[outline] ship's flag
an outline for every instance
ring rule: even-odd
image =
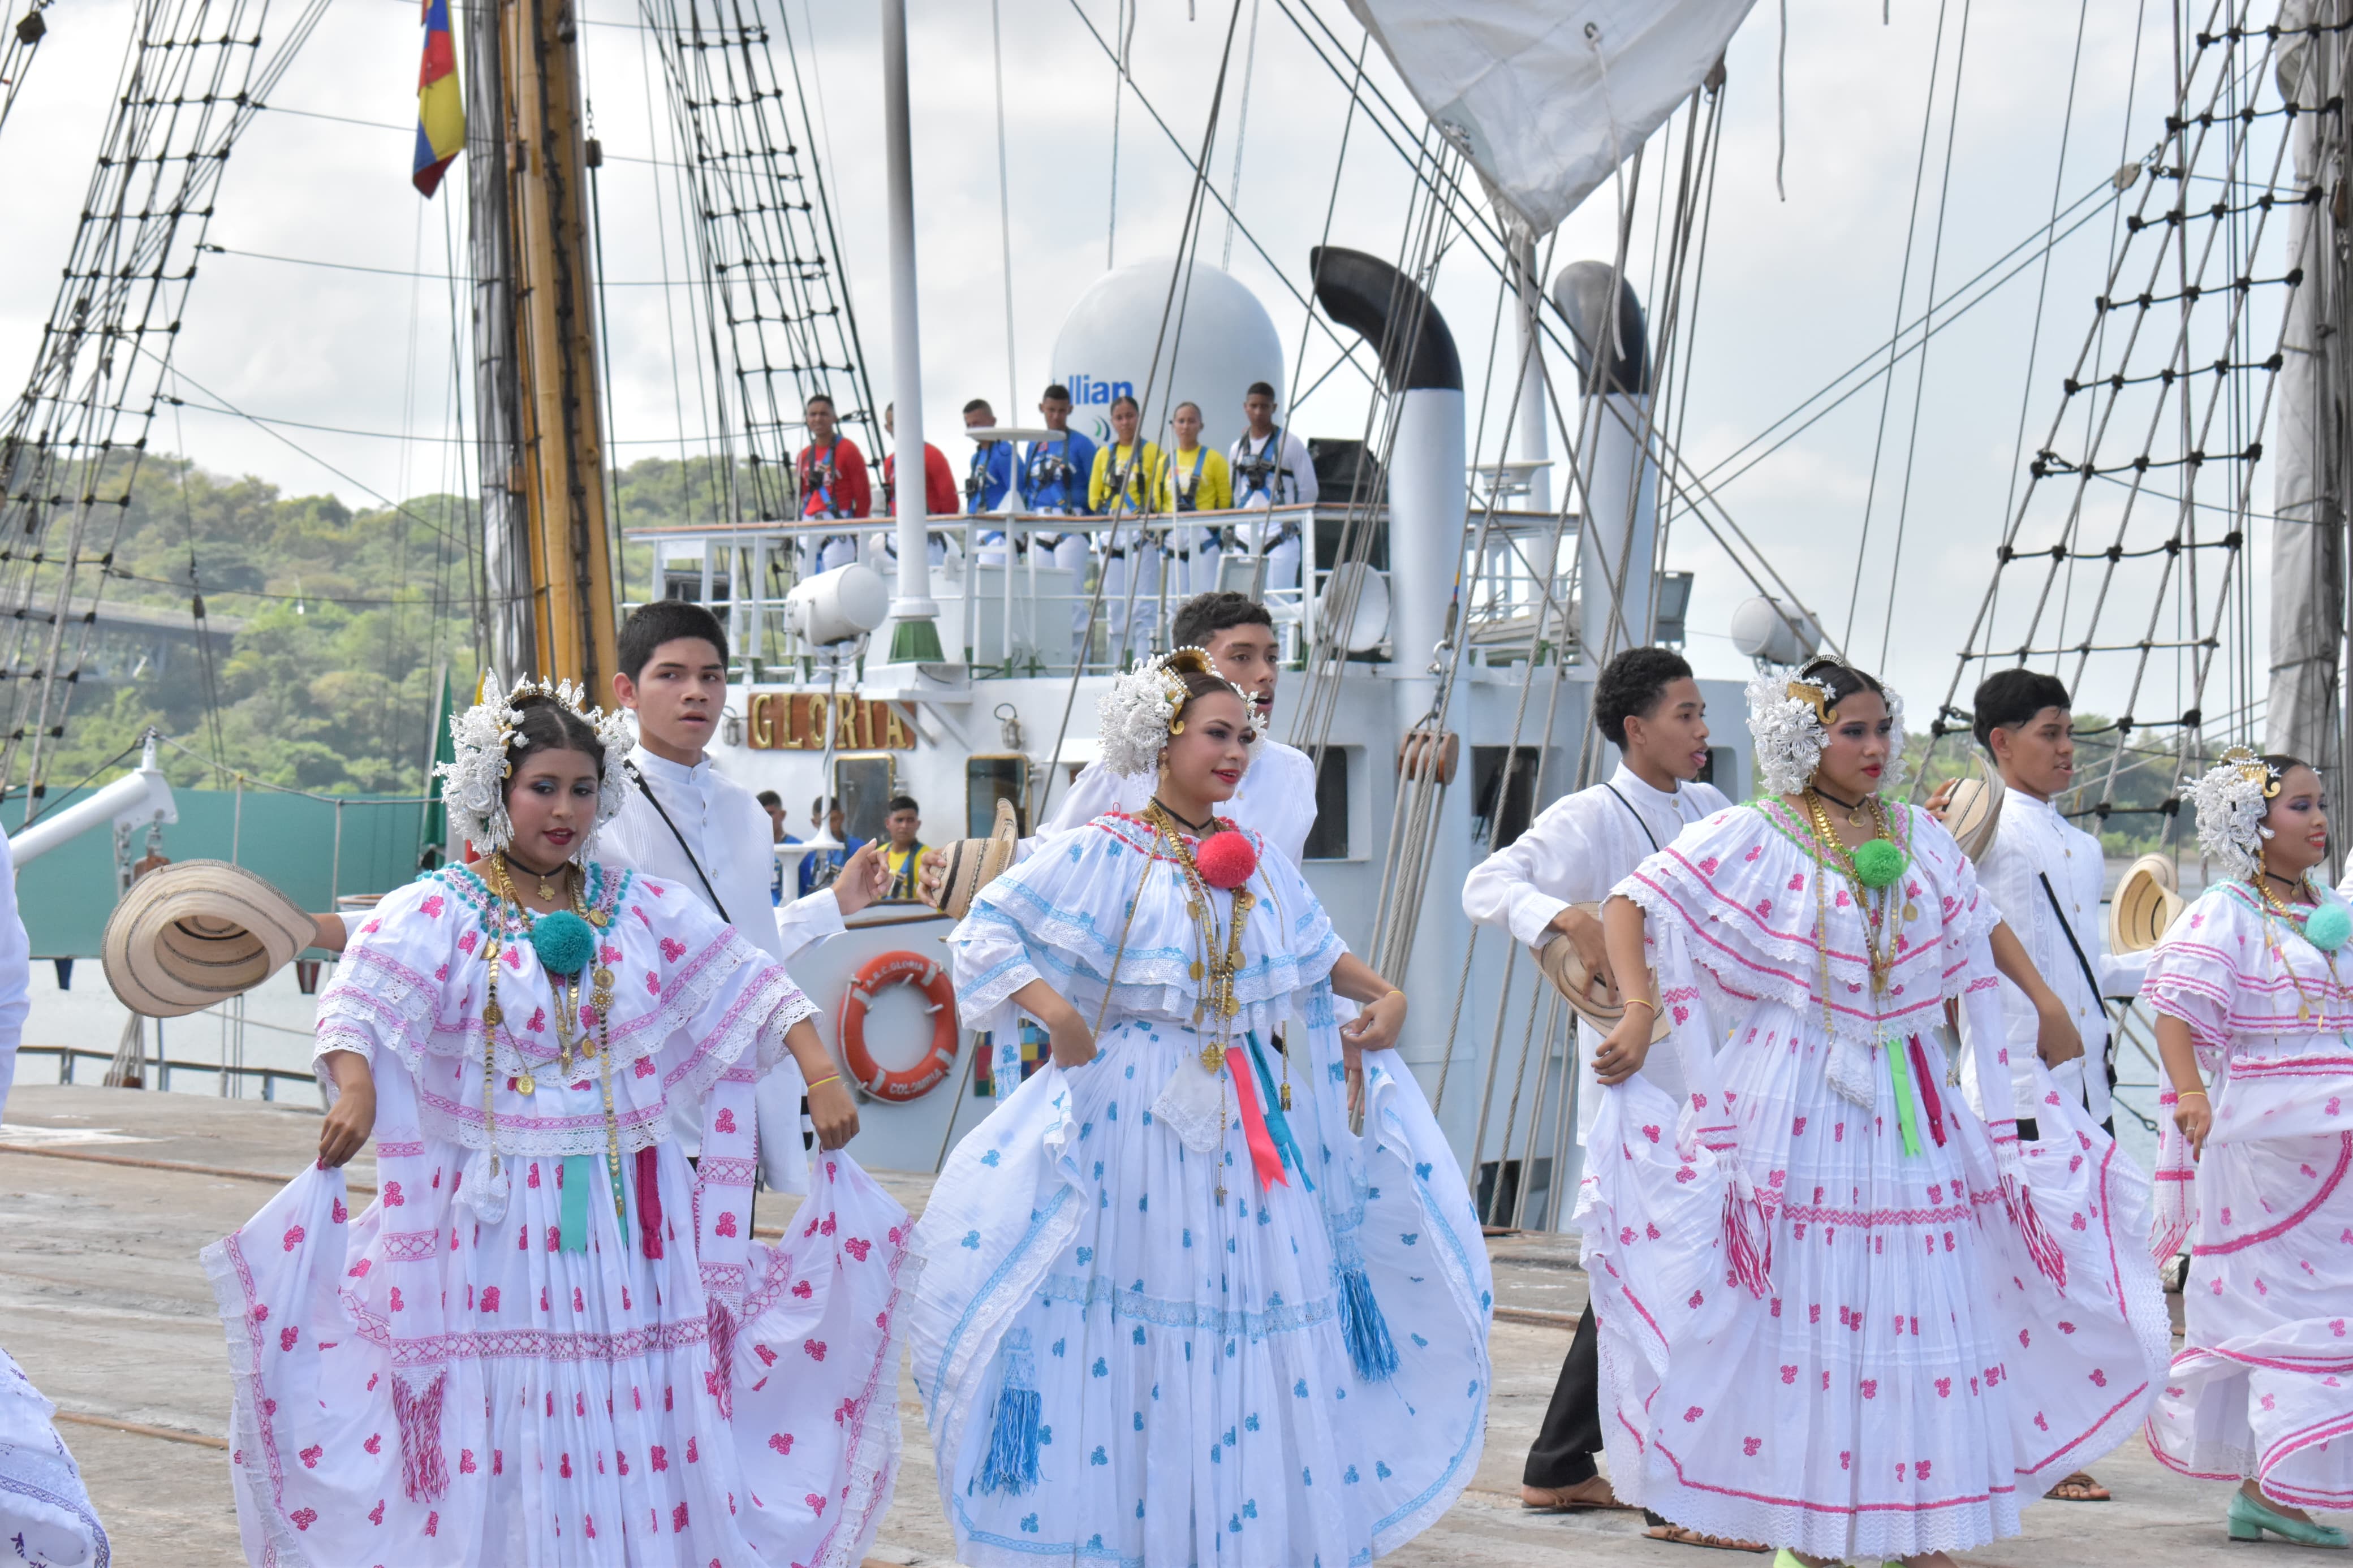
[[[434,195],[449,163],[465,144],[465,110],[457,72],[454,43],[450,29],[448,0],[422,0],[426,33],[419,79],[417,139],[412,180],[417,189],[427,198]]]

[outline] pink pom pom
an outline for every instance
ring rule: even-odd
[[[1202,839],[1195,852],[1196,865],[1204,882],[1219,889],[1229,889],[1240,887],[1255,873],[1258,862],[1257,854],[1246,836],[1239,831],[1220,831]]]

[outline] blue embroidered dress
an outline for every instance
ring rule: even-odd
[[[1212,1074],[1200,1055],[1215,1026],[1196,1027],[1200,947],[1181,869],[1137,818],[1108,813],[986,886],[952,939],[959,1005],[968,1026],[1008,1027],[1014,991],[1043,977],[1098,1028],[1099,1056],[1083,1068],[1040,1069],[959,1144],[943,1172],[912,1246],[921,1269],[907,1327],[960,1561],[973,1564],[1246,1564],[1337,1568],[1393,1551],[1444,1512],[1475,1471],[1489,1395],[1490,1273],[1468,1191],[1416,1082],[1391,1052],[1367,1054],[1365,1131],[1352,1134],[1328,973],[1345,951],[1317,900],[1290,863],[1259,844],[1225,1067]],[[1209,890],[1221,947],[1235,896]],[[1271,1041],[1286,1019],[1288,1061]]]

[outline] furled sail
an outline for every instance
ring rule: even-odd
[[[1347,0],[1351,10],[1373,35],[1436,125],[1464,150],[1497,197],[1536,235],[1553,230],[1703,81],[1755,0],[1588,0],[1560,7],[1526,5],[1525,0]]]

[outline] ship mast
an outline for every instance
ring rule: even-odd
[[[501,675],[576,679],[600,697],[615,671],[617,612],[606,492],[586,187],[592,155],[584,131],[575,18],[568,0],[499,0],[468,7],[470,179],[477,299],[475,321],[481,496],[491,658]]]

